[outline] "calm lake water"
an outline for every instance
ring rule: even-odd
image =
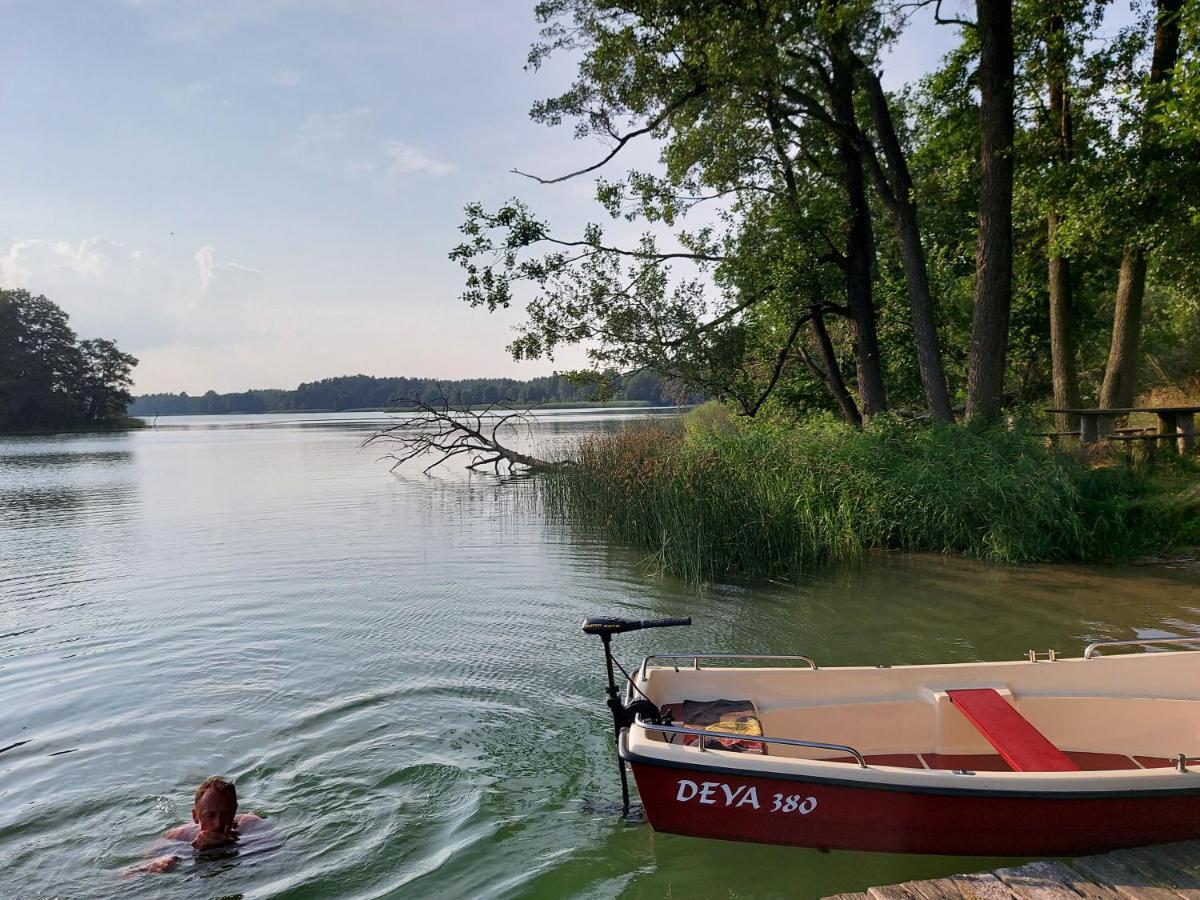
[[[450,469],[426,478],[412,465],[396,473],[359,443],[379,416],[160,418],[158,429],[131,434],[0,439],[0,895],[27,897],[378,897],[801,898],[994,865],[994,861],[836,853],[721,843],[654,834],[645,823],[620,819],[599,643],[578,631],[585,614],[693,615],[692,629],[641,633],[617,640],[629,662],[652,650],[688,649],[811,654],[824,664],[929,662],[1016,658],[1032,647],[1077,653],[1088,640],[1200,632],[1200,573],[1144,567],[990,568],[949,558],[882,556],[855,570],[824,573],[789,584],[725,583],[699,591],[645,571],[640,553],[603,544],[544,518],[530,499],[529,486]],[[213,772],[236,779],[243,806],[268,816],[272,831],[233,859],[183,862],[175,873],[122,881],[120,870],[142,858],[159,834],[188,817],[193,786]],[[547,413],[526,441],[544,447],[645,414]]]

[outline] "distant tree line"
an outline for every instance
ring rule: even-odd
[[[613,371],[602,374],[557,373],[522,381],[508,378],[481,378],[447,381],[423,378],[392,377],[383,378],[364,375],[342,376],[301,384],[295,390],[267,389],[221,394],[211,390],[201,395],[160,393],[136,397],[129,413],[141,416],[193,414],[261,413],[285,411],[340,411],[393,407],[400,398],[422,398],[431,402],[444,396],[454,406],[478,407],[506,400],[518,407],[603,401],[625,401],[648,405],[666,405],[703,400],[697,392],[683,390],[677,382],[647,370],[626,377]]]
[[[95,427],[109,428],[127,424],[126,409],[131,400],[131,372],[138,360],[119,349],[114,341],[99,338],[80,340],[69,326],[67,313],[43,296],[34,296],[27,291],[0,289],[0,432],[54,430]]]

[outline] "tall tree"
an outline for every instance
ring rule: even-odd
[[[1128,407],[1133,401],[1140,346],[1147,270],[1148,242],[1136,236],[1123,247],[1119,269],[1110,348],[1099,400],[1101,407],[1114,408]],[[1184,0],[1157,0],[1154,22],[1154,40],[1149,73],[1144,87],[1141,136],[1130,164],[1133,170],[1129,175],[1142,186],[1140,213],[1152,219],[1159,213],[1160,193],[1147,177],[1153,158],[1159,154],[1161,134],[1159,117],[1170,94],[1170,80],[1179,55],[1180,15]]]
[[[1009,319],[1012,303],[1012,206],[1014,167],[1013,145],[1014,131],[1014,53],[1012,0],[976,0],[980,56],[978,74],[980,98],[980,177],[979,232],[976,268],[976,288],[968,372],[967,419],[993,419],[1000,414],[1006,365]]]
[[[1060,201],[1056,196],[1047,215],[1048,281],[1050,341],[1053,401],[1056,408],[1079,408],[1080,398],[1076,359],[1075,313],[1073,300],[1070,261],[1057,241],[1061,218]],[[1051,168],[1060,174],[1068,172],[1072,159],[1074,141],[1071,93],[1069,83],[1071,48],[1061,4],[1055,4],[1048,15],[1045,43],[1045,61],[1048,96],[1048,125],[1051,135]],[[1060,413],[1056,418],[1058,431],[1076,431],[1080,427],[1078,414]]]
[[[913,181],[909,169],[907,154],[900,140],[890,102],[870,61],[847,44],[840,29],[829,40],[816,35],[820,52],[844,63],[854,72],[856,85],[863,97],[873,133],[835,116],[814,96],[793,85],[785,87],[785,96],[794,101],[803,112],[828,126],[835,134],[843,136],[854,146],[872,183],[892,218],[899,247],[911,312],[919,371],[933,421],[948,422],[953,420],[936,321],[935,305],[921,233],[918,205],[913,195]],[[832,83],[832,76],[825,74],[819,64],[820,57],[810,52],[800,57],[817,66],[817,77]]]

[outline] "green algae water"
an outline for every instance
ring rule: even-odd
[[[787,583],[720,583],[701,590],[650,573],[638,552],[601,543],[541,515],[526,484],[449,469],[426,478],[414,464],[392,472],[378,449],[358,449],[379,416],[161,418],[157,429],[127,434],[0,439],[0,896],[61,897],[803,898],[996,865],[996,861],[806,851],[658,835],[636,817],[621,819],[599,644],[578,631],[585,614],[693,615],[693,628],[622,636],[616,648],[629,663],[656,649],[810,654],[824,665],[1016,659],[1032,648],[1077,654],[1089,640],[1200,633],[1200,571],[1149,567],[987,567],[951,558],[890,556]],[[194,785],[214,772],[236,779],[243,807],[268,816],[272,838],[227,858],[184,861],[174,873],[122,880],[122,869],[141,860],[159,834],[187,818]],[[586,411],[543,415],[525,441],[542,448],[646,414]]]

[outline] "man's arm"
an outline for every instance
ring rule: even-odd
[[[147,862],[131,866],[122,872],[122,877],[127,878],[143,874],[158,874],[173,871],[181,857],[174,855],[163,855]]]

